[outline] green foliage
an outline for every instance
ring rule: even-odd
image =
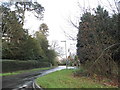
[[[83,67],[79,67],[81,68],[75,70],[74,73],[74,75],[79,76],[79,75],[83,76],[83,73],[85,76],[85,71],[86,71]]]
[[[29,36],[26,41],[22,44],[21,45],[21,49],[23,53],[20,54],[24,57],[22,59],[26,60],[25,59],[33,60],[31,59],[36,60],[42,61],[43,50],[42,49],[35,38],[33,38],[30,36]],[[27,53],[26,54],[26,52],[27,52]]]
[[[1,62],[2,62],[2,70],[3,74],[5,72],[11,72],[21,70],[31,69],[35,68],[48,67],[51,65],[47,62],[41,62],[33,60],[22,61],[14,60],[4,60],[2,61],[0,61]]]
[[[43,23],[39,26],[41,27],[39,28],[42,34],[46,36],[48,36],[48,28],[47,24]]]
[[[29,11],[32,12],[30,11],[34,12],[34,16],[41,20],[43,17],[44,7],[40,6],[42,5],[36,2],[33,2],[30,0],[27,2],[16,2],[12,4],[15,5],[16,10],[15,11],[18,18],[19,16],[19,20],[22,25],[24,24],[25,15],[25,11]]]
[[[55,51],[51,49],[50,48],[47,52],[48,61],[52,64],[55,65],[56,61],[56,57],[57,55]]]
[[[57,55],[55,51],[51,49],[48,49],[49,45],[48,46],[48,41],[46,37],[46,34],[42,32],[44,31],[39,30],[41,31],[37,31],[35,34],[35,38],[36,38],[38,43],[41,47],[43,51],[42,57],[52,64],[54,64],[55,60],[55,58]]]
[[[14,3],[14,2],[10,4],[11,3],[3,3],[1,7],[3,11],[2,12],[3,19],[2,26],[2,34],[3,32],[2,39],[2,59],[6,59],[23,60],[37,60],[43,62],[48,62],[53,64],[54,60],[56,56],[54,51],[53,50],[49,50],[48,47],[49,47],[47,37],[48,30],[48,26],[45,24],[44,23],[40,25],[40,30],[35,33],[35,36],[32,36],[28,34],[28,30],[24,29],[23,28],[24,21],[25,15],[25,11],[33,11],[37,14],[34,14],[38,16],[35,16],[41,19],[43,14],[44,9],[41,5],[36,2],[34,2],[34,3],[30,1],[31,2],[18,2]],[[10,7],[10,6],[14,6],[15,3],[15,10],[11,10]]]
[[[41,31],[37,31],[35,34],[35,37],[39,45],[40,46],[41,46],[42,51],[43,49],[43,56],[45,59],[46,55],[46,54],[48,50],[49,44],[48,46],[48,41],[46,37]]]
[[[116,75],[117,77],[117,72],[113,72],[119,69],[117,67],[119,61],[120,61],[118,53],[120,52],[120,44],[116,44],[119,43],[120,43],[119,34],[120,34],[118,28],[118,15],[116,14],[111,15],[113,16],[109,16],[109,13],[100,6],[99,5],[96,9],[95,14],[93,15],[89,12],[84,13],[82,17],[81,16],[81,21],[79,24],[79,31],[77,37],[77,53],[78,57],[80,60],[81,64],[83,64],[88,70],[88,72],[100,74],[105,75]],[[113,46],[112,45],[114,46],[108,49],[107,48],[111,46]],[[115,44],[117,45],[114,45]]]

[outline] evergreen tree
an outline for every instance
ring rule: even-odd
[[[114,14],[114,15],[110,17],[108,12],[103,8],[100,6],[98,6],[95,12],[96,13],[92,15],[92,14],[88,12],[84,13],[82,17],[81,18],[81,22],[79,24],[79,31],[77,37],[77,54],[80,59],[80,60],[82,64],[83,65],[89,69],[87,70],[90,70],[94,72],[99,72],[99,74],[107,74],[111,75],[114,71],[114,68],[117,67],[119,59],[118,60],[119,56],[118,54],[120,50],[119,47],[120,44],[118,36],[119,35],[119,31],[117,25],[118,27],[118,21],[117,19],[118,15]]]

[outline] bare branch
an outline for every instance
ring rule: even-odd
[[[112,47],[117,46],[115,45],[120,45],[120,43],[116,43],[112,45],[111,45],[104,49],[102,53],[100,55],[92,65],[89,69],[90,69],[94,66],[97,61],[98,63],[98,61],[104,53],[104,52]]]
[[[69,38],[71,40],[76,41],[78,39],[76,37],[72,37],[72,35],[70,35],[64,31],[65,36]]]
[[[75,25],[70,19],[69,21],[73,26],[79,30],[79,26]]]

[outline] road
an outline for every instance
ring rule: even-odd
[[[7,76],[2,77],[2,88],[3,90],[7,88],[8,90],[8,88],[13,90],[17,90],[21,88],[23,89],[21,90],[24,90],[24,88],[32,88],[32,90],[34,90],[35,86],[34,85],[34,80],[37,78],[45,75],[59,70],[66,69],[66,66],[58,66],[58,67],[48,70],[43,70],[31,72],[28,72],[17,75]],[[67,68],[72,68],[72,69],[75,67],[69,67]]]

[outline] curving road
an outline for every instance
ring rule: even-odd
[[[6,76],[2,77],[2,88],[3,90],[7,88],[8,90],[8,88],[12,90],[19,90],[17,89],[27,90],[23,88],[31,88],[33,90],[36,88],[36,84],[34,82],[35,79],[37,78],[45,75],[59,70],[66,69],[66,66],[58,66],[58,67],[51,69],[47,70],[43,70],[31,72],[24,73],[17,75],[10,76]],[[74,69],[74,67],[68,67],[68,69]]]

